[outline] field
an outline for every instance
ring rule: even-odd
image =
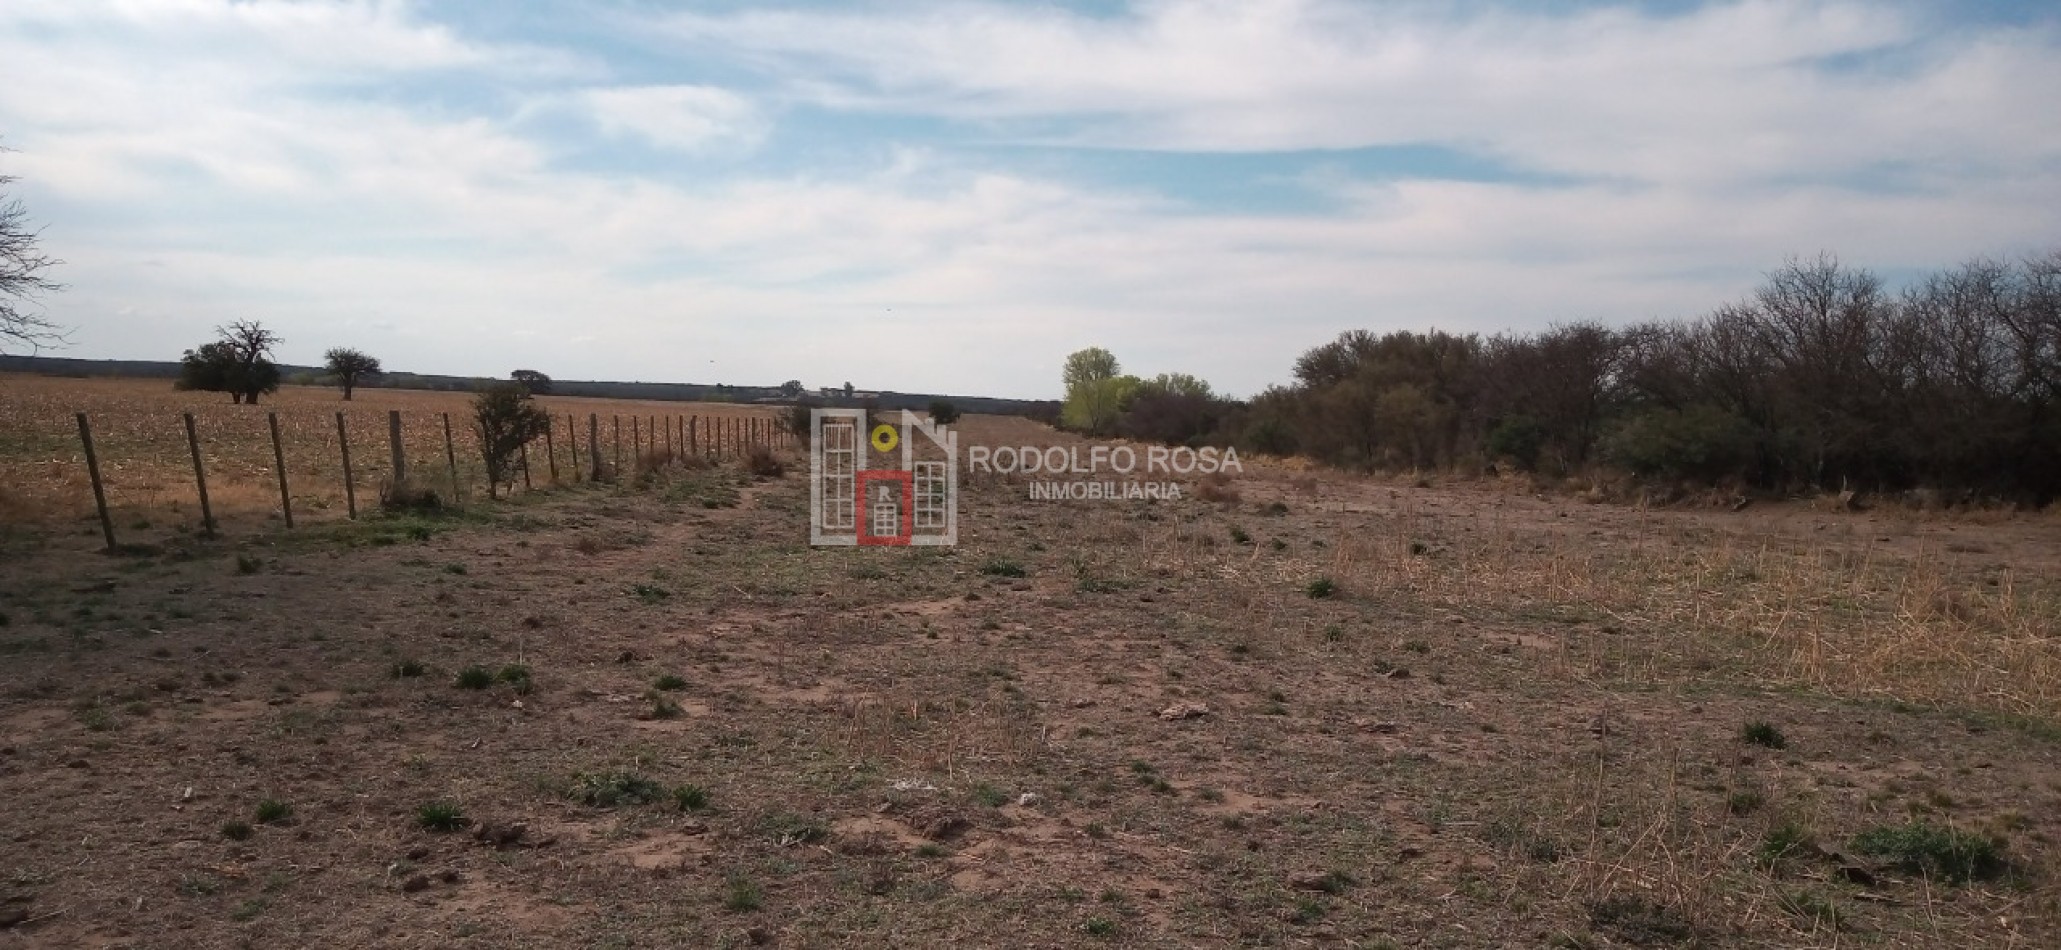
[[[298,519],[343,519],[347,506],[336,414],[343,411],[352,454],[353,481],[360,502],[376,508],[380,485],[391,478],[388,415],[402,412],[405,454],[412,473],[433,488],[449,485],[453,456],[464,496],[485,495],[485,475],[469,420],[471,396],[464,393],[359,388],[348,403],[331,387],[286,386],[256,406],[234,405],[224,394],[174,391],[165,379],[73,379],[0,373],[0,521],[68,520],[95,512],[75,415],[88,413],[111,507],[120,528],[140,524],[142,533],[167,522],[201,528],[197,489],[181,413],[194,414],[214,516],[230,527],[282,517],[267,415],[278,415],[290,494]],[[576,479],[571,438],[577,436],[582,469],[588,465],[589,416],[597,414],[604,461],[630,467],[639,443],[665,448],[668,427],[695,418],[695,444],[708,448],[710,421],[771,423],[771,409],[723,404],[614,400],[545,396],[538,400],[555,419],[550,457],[540,440],[531,461],[531,484],[548,483],[554,462],[562,482]],[[450,416],[452,451],[446,452],[444,416]],[[654,438],[649,420],[663,418]]]
[[[127,454],[163,480],[156,497],[124,496],[125,554],[104,555],[90,508],[28,491],[0,543],[0,936],[7,946],[1846,946],[2061,946],[2061,520],[2047,515],[1834,510],[1800,503],[1660,510],[1588,504],[1506,483],[1391,482],[1250,459],[1243,475],[1172,501],[1028,502],[1025,481],[984,475],[961,482],[961,545],[947,550],[808,548],[803,473],[755,478],[732,462],[674,466],[642,482],[564,485],[438,517],[321,515],[289,532],[266,516],[261,470],[240,522],[208,542],[182,500],[180,431]],[[58,474],[70,410],[90,409],[110,432],[139,432],[188,398],[127,383],[7,381],[4,415],[56,421],[6,429],[7,472]],[[964,442],[1049,445],[1067,438],[1020,419],[968,417]],[[356,410],[452,411],[459,397],[364,391]],[[287,393],[281,410],[332,413],[334,395]],[[555,413],[665,413],[581,399]]]

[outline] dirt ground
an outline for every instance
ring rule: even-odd
[[[0,564],[0,946],[1036,946],[2061,946],[2056,837],[2061,828],[2061,519],[1756,506],[1744,510],[1616,508],[1494,484],[1429,486],[1253,464],[1217,500],[1029,502],[1023,482],[976,476],[963,483],[961,545],[953,550],[809,549],[803,476],[755,480],[732,468],[672,471],[650,485],[568,487],[444,517],[379,517],[201,541],[182,525],[158,525],[154,553],[103,555],[92,521],[8,528]],[[1050,439],[1022,420],[968,419],[969,439]]]

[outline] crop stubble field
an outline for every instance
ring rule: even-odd
[[[2061,526],[2051,514],[1852,512],[1765,503],[1737,512],[1594,506],[1497,482],[1428,487],[1256,462],[1209,501],[1029,503],[1023,481],[978,475],[962,484],[962,546],[946,551],[809,549],[804,478],[756,478],[732,464],[672,468],[642,483],[557,488],[445,517],[323,518],[289,534],[256,514],[215,543],[191,534],[197,516],[131,514],[150,553],[106,556],[87,508],[10,522],[0,554],[0,921],[0,946],[454,945],[1499,946],[2051,946],[2061,939],[2054,861],[2061,824]],[[177,412],[188,396],[51,380],[47,415]],[[1066,441],[1024,420],[969,417],[961,438],[992,445]],[[454,397],[364,391],[354,409],[405,401]],[[318,390],[284,400],[331,421]]]

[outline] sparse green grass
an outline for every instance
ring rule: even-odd
[[[487,689],[493,685],[495,678],[493,673],[485,667],[480,665],[472,665],[466,667],[459,672],[455,680],[455,685],[461,689],[480,690]]]
[[[1803,858],[1817,851],[1814,837],[1807,829],[1794,822],[1785,822],[1771,828],[1764,836],[1758,850],[1758,856],[1761,864],[1771,869],[1778,868],[1786,862]]]
[[[734,872],[726,877],[723,904],[725,908],[735,913],[746,913],[758,910],[763,906],[764,892],[761,886],[742,873]]]
[[[667,674],[659,677],[654,681],[654,688],[665,691],[675,691],[684,690],[688,684],[684,678],[673,674]]]
[[[247,822],[233,820],[225,823],[219,828],[223,837],[229,840],[241,842],[249,839],[253,833],[253,827]]]
[[[420,805],[416,810],[416,818],[419,825],[426,830],[442,833],[454,832],[467,826],[469,821],[458,804],[448,801],[434,801]]]
[[[418,660],[409,659],[395,662],[390,671],[393,678],[412,678],[424,676],[428,671],[427,666]]]
[[[283,821],[291,816],[294,811],[292,804],[277,799],[267,798],[260,801],[257,805],[255,811],[256,818],[259,823],[272,824]]]
[[[684,784],[675,788],[672,794],[677,807],[682,811],[703,811],[709,807],[710,796],[707,790],[699,785]]]
[[[2001,875],[2007,867],[2001,842],[1993,838],[1918,821],[1899,826],[1878,826],[1865,830],[1853,839],[1855,851],[1887,860],[1906,873],[1921,874],[1951,883],[1990,879]]]
[[[998,557],[984,561],[979,570],[982,575],[1009,578],[1022,578],[1027,576],[1027,570],[1020,564],[1012,560]]]
[[[974,791],[974,797],[980,804],[993,809],[1009,803],[1010,796],[1005,792],[984,783],[976,787]]]
[[[671,592],[664,588],[655,585],[639,583],[632,587],[632,592],[640,602],[649,605],[661,603],[671,596]]]
[[[1787,745],[1787,739],[1777,727],[1765,721],[1754,721],[1746,724],[1741,730],[1741,740],[1747,743],[1778,750],[1785,749]]]
[[[626,805],[640,805],[656,801],[665,796],[666,792],[658,783],[633,772],[621,771],[609,771],[597,773],[582,773],[575,775],[572,785],[572,798],[592,807],[609,808]]]
[[[527,665],[519,664],[509,664],[504,666],[497,672],[496,677],[498,681],[512,686],[517,693],[526,695],[533,690],[532,672]]]
[[[1305,594],[1312,599],[1324,599],[1332,597],[1337,591],[1337,585],[1333,580],[1327,577],[1319,577],[1309,582],[1305,587]]]

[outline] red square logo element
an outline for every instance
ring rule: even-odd
[[[855,492],[858,496],[856,526],[858,544],[862,546],[910,546],[913,533],[913,473],[906,470],[864,470],[856,472]]]

